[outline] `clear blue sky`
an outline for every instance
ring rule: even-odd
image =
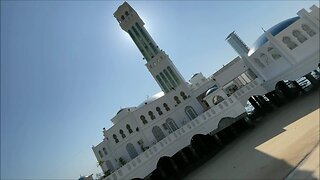
[[[141,55],[128,35],[121,29],[112,14],[123,1],[1,1],[1,179],[67,179],[77,179],[79,175],[101,172],[96,166],[96,160],[90,146],[100,143],[103,138],[102,127],[111,128],[110,120],[121,107],[135,106],[160,90],[144,65]],[[313,4],[319,5],[318,1],[187,1],[133,1],[129,2],[144,20],[147,29],[161,48],[166,51],[184,77],[189,80],[193,73],[201,71],[207,77],[237,56],[225,40],[226,36],[234,30],[250,47],[262,32],[261,27],[267,29],[281,21],[294,16],[299,9],[308,8]]]

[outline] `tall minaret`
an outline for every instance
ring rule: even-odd
[[[158,46],[144,27],[144,23],[135,10],[125,1],[117,10],[114,14],[122,29],[128,33],[144,57],[147,62],[146,65],[148,69],[151,73],[163,91],[163,92],[167,93],[178,88],[188,89],[185,81],[168,56],[164,51],[160,50]]]
[[[237,34],[233,31],[234,32],[230,33],[226,39],[229,43],[240,56],[245,55],[243,54],[248,54],[249,50],[248,46],[243,42]]]

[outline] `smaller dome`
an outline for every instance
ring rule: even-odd
[[[192,75],[191,79],[199,74],[200,73],[194,73],[196,74]]]
[[[121,108],[123,109],[121,109],[116,113],[118,114],[126,108]]]
[[[139,108],[152,102],[162,97],[163,95],[164,97],[164,91],[163,93],[162,91],[150,97],[139,105],[138,108]]]
[[[124,110],[127,110],[128,113],[130,110],[130,108],[121,108],[117,113],[117,115]]]
[[[209,89],[207,91],[205,95],[207,96],[212,93],[218,89],[218,87],[219,86],[215,85],[213,86]]]

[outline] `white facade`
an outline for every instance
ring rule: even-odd
[[[239,54],[234,60],[207,78],[200,73],[195,74],[188,83],[183,78],[166,53],[159,48],[145,28],[143,27],[144,23],[139,16],[129,4],[125,1],[114,14],[122,29],[128,33],[143,55],[146,62],[146,66],[163,91],[146,100],[136,107],[123,108],[112,118],[113,126],[109,129],[103,131],[104,140],[92,148],[98,161],[103,162],[101,167],[104,172],[110,170],[112,174],[105,179],[120,179],[143,178],[155,169],[158,161],[162,156],[172,156],[181,149],[190,144],[191,138],[196,134],[206,134],[216,132],[221,128],[219,122],[226,117],[236,120],[245,114],[245,104],[250,96],[264,94],[274,89],[275,84],[280,80],[285,79],[293,80],[316,68],[319,61],[319,8],[312,5],[310,13],[303,9],[298,12],[298,17],[274,26],[277,32],[271,29],[265,32],[260,39],[264,40],[250,50],[233,31],[226,39]]]

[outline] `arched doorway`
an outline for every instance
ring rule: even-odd
[[[162,140],[164,137],[165,139],[165,136],[163,132],[160,127],[156,126],[154,128],[153,126],[152,132],[155,138],[158,142]]]
[[[130,144],[127,144],[126,148],[128,153],[131,158],[132,159],[133,159],[138,156],[138,154],[133,144],[132,143],[128,143]]]
[[[161,157],[157,163],[157,170],[158,168],[163,179],[178,179],[176,178],[175,178],[177,174],[176,168],[175,168],[173,163],[174,163],[171,157],[165,156],[163,157]]]
[[[114,171],[114,168],[112,164],[108,159],[106,162],[107,169],[108,168],[111,172]]]
[[[195,119],[198,115],[197,114],[193,108],[194,107],[188,106],[186,107],[185,108],[185,112],[189,118],[191,120]]]
[[[169,118],[166,120],[167,128],[168,126],[169,130],[170,133],[173,132],[178,129],[178,127],[173,119]]]

